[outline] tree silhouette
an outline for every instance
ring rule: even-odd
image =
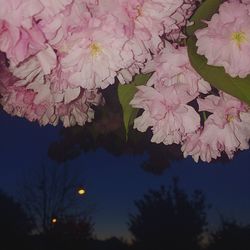
[[[151,190],[146,194],[145,194],[143,199],[136,201],[135,204],[138,210],[138,213],[134,215],[130,215],[129,226],[129,230],[132,234],[134,239],[133,240],[135,249],[153,250],[182,249],[193,249],[191,250],[199,249],[199,239],[206,225],[206,207],[204,195],[201,191],[195,191],[191,199],[188,196],[185,192],[178,187],[178,180],[174,179],[172,187],[171,185],[167,191],[163,186],[160,190]]]
[[[0,192],[0,231],[1,249],[7,250],[12,249],[16,249],[13,247],[17,244],[21,244],[24,245],[28,235],[32,229],[32,225],[31,221],[26,214],[19,203],[16,202],[10,197],[1,191]]]
[[[52,220],[55,219],[58,221],[62,218],[73,216],[75,219],[82,218],[88,214],[86,200],[79,196],[77,193],[78,188],[84,183],[81,177],[69,167],[65,165],[61,166],[55,165],[50,165],[42,164],[41,167],[28,174],[24,179],[20,187],[22,191],[20,199],[26,210],[32,217],[35,223],[37,233],[48,233],[54,225]]]
[[[212,240],[207,249],[208,250],[219,250],[223,249],[232,250],[243,250],[250,249],[250,225],[241,225],[239,224],[235,221],[227,221],[223,219],[222,218],[221,228],[211,235]]]
[[[71,216],[67,216],[63,218],[60,218],[53,226],[50,231],[50,235],[54,237],[63,239],[69,241],[76,241],[87,240],[91,238],[92,238],[94,230],[94,225],[91,218],[86,216],[80,217]]]
[[[111,237],[111,238],[104,240],[100,240],[94,239],[90,241],[88,246],[87,250],[128,250],[130,249],[128,244],[122,239],[118,239],[117,237]]]
[[[59,218],[57,222],[51,227],[49,232],[45,235],[42,235],[42,239],[43,249],[50,250],[58,249],[63,250],[68,250],[75,249],[73,250],[83,249],[87,249],[89,240],[93,237],[94,226],[92,222],[91,218],[86,217],[66,216],[63,218]]]

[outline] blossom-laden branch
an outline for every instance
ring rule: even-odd
[[[249,148],[250,130],[249,93],[242,93],[242,86],[245,86],[250,73],[250,0],[241,0],[217,1],[218,6],[212,6],[213,10],[218,9],[212,16],[211,20],[203,20],[202,26],[193,33],[183,31],[195,21],[189,17],[194,16],[198,7],[212,2],[208,0],[204,2],[192,0],[57,0],[50,2],[43,0],[11,0],[7,1],[0,0],[0,50],[1,54],[0,91],[0,103],[5,111],[12,115],[24,117],[31,121],[37,121],[42,125],[51,124],[56,126],[60,120],[65,127],[77,125],[83,126],[87,122],[94,120],[94,106],[104,105],[105,101],[101,94],[102,90],[119,81],[119,84],[130,84],[137,74],[151,74],[148,81],[137,87],[138,91],[134,94],[136,88],[131,88],[133,92],[130,104],[128,98],[123,98],[127,104],[121,103],[124,110],[129,110],[126,115],[126,130],[134,112],[124,106],[129,105],[142,111],[134,121],[134,128],[142,132],[150,129],[152,133],[151,141],[155,143],[172,144],[181,144],[184,157],[190,155],[196,160],[209,161],[219,158],[224,151],[231,159],[235,151]],[[225,78],[232,82],[241,81],[239,87],[228,87],[224,84],[220,85],[217,80],[213,81],[204,72],[204,67],[200,69],[195,57],[203,62],[206,68],[211,66],[225,71]],[[189,44],[198,47],[194,54]],[[226,93],[239,97],[243,96],[242,101]],[[121,87],[119,95],[124,97]],[[241,92],[233,92],[238,88]],[[185,45],[188,38],[188,47]],[[133,82],[134,86],[140,85]]]

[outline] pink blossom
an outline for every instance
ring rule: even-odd
[[[133,56],[132,52],[128,53],[122,53],[122,51],[127,39],[121,26],[117,25],[117,21],[112,15],[106,16],[101,19],[93,18],[89,20],[88,30],[87,28],[84,33],[80,32],[73,39],[78,39],[76,43],[71,47],[69,47],[66,54],[61,60],[62,70],[71,74],[70,75],[69,80],[72,86],[76,87],[80,86],[87,89],[100,88],[105,88],[109,85],[114,83],[116,74],[120,69],[128,67],[131,62],[132,62]]]
[[[63,123],[64,127],[68,127],[76,125],[82,126],[87,122],[91,122],[94,118],[94,111],[92,107],[95,106],[99,105],[104,103],[103,99],[100,93],[96,90],[89,91],[87,90],[81,90],[81,92],[77,99],[67,104],[62,103],[58,105],[58,114]]]
[[[233,77],[239,76],[243,78],[247,76],[250,72],[250,18],[249,9],[248,11],[247,5],[237,2],[225,2],[220,6],[218,14],[214,14],[211,21],[207,21],[208,27],[197,31],[196,30],[198,53],[206,57],[209,65],[219,66],[223,66],[226,72]]]
[[[180,39],[185,37],[182,32],[182,29],[186,24],[196,7],[196,0],[142,0],[132,1],[132,0],[128,3],[130,3],[129,13],[134,20],[135,24],[135,30],[134,32],[136,37],[142,39],[144,42],[146,47],[150,49],[155,54],[159,52],[164,46],[162,42],[162,35],[164,35],[164,38],[171,42],[175,41],[180,41]]]
[[[39,0],[43,6],[44,8],[44,10],[42,11],[46,12],[46,15],[49,15],[54,16],[59,13],[63,11],[66,7],[74,1],[75,0],[55,0],[51,1],[43,0]]]
[[[79,93],[75,94],[75,90],[70,89],[66,89],[62,92],[54,92],[52,87],[53,83],[50,78],[46,78],[53,73],[45,75],[39,62],[39,60],[34,57],[17,68],[11,68],[15,76],[11,74],[3,62],[0,68],[1,69],[0,94],[1,94],[0,103],[5,111],[10,114],[26,118],[31,121],[37,121],[42,125],[51,124],[56,126],[61,119],[65,127],[72,126],[77,124],[83,126],[87,121],[89,122],[94,118],[94,111],[91,107],[101,104],[103,101],[102,97],[97,90],[90,91],[79,89]],[[17,76],[23,76],[24,79],[18,79]]]
[[[0,7],[1,5],[0,14],[0,20],[2,20],[9,24],[13,25],[13,27],[22,27],[27,30],[33,27],[33,16],[37,14],[43,10],[43,6],[40,1],[41,0],[10,0],[6,1],[4,0],[0,0]]]
[[[0,50],[6,53],[8,58],[16,65],[23,61],[31,55],[36,53],[45,48],[44,44],[45,40],[43,35],[40,31],[35,24],[31,29],[27,30],[20,28],[15,27],[12,25],[0,20]]]
[[[131,82],[133,80],[133,76],[141,73],[141,68],[145,67],[144,66],[144,63],[136,61],[132,65],[127,68],[125,68],[119,71],[117,75],[117,79],[118,79],[120,84],[123,84]]]
[[[195,0],[183,0],[182,3],[171,16],[165,19],[164,24],[165,32],[167,40],[176,42],[183,38],[187,37],[183,34],[182,29],[184,27],[188,24],[188,20],[194,12],[197,7],[196,2]]]
[[[221,156],[221,150],[219,150],[219,145],[217,144],[216,135],[217,135],[216,130],[214,131],[215,127],[210,127],[205,126],[204,130],[199,130],[195,133],[187,135],[181,149],[185,158],[189,155],[191,155],[195,162],[198,162],[200,158],[203,161],[207,162],[211,162],[212,159],[216,159]]]
[[[55,126],[61,120],[65,128],[66,127],[73,126],[77,124],[81,126],[88,122],[92,121],[94,117],[94,111],[91,107],[100,103],[100,94],[98,94],[96,90],[91,92],[82,90],[81,94],[73,101],[67,104],[53,102],[53,99],[51,95],[48,95],[46,99],[45,99],[39,103],[34,103],[37,93],[32,90],[28,89],[24,87],[15,87],[15,85],[9,88],[4,94],[2,98],[0,99],[0,103],[5,111],[10,114],[15,116],[24,117],[30,121],[38,121],[40,125],[44,125],[51,124]]]
[[[133,36],[134,28],[134,20],[129,17],[128,12],[128,7],[129,1],[125,0],[116,0],[116,1],[115,5],[113,0],[96,0],[92,1],[87,1],[87,6],[88,6],[92,16],[96,18],[101,18],[110,15],[114,16],[118,23],[123,26],[124,32],[128,37],[132,37]]]
[[[137,128],[139,131],[144,132],[150,127],[152,127],[153,136],[151,140],[152,142],[159,143],[163,142],[164,144],[181,143],[188,133],[194,133],[200,126],[200,117],[192,107],[186,104],[190,101],[190,95],[186,91],[186,87],[181,84],[177,86],[173,85],[168,87],[163,86],[158,90],[148,86],[142,86],[138,87],[138,91],[130,103],[134,108],[140,108],[144,110],[143,114],[135,119],[134,124],[134,128]]]
[[[40,12],[43,8],[39,0],[20,0],[16,1],[12,0],[6,2],[2,0],[0,2],[1,7],[0,14],[0,51],[5,52],[12,63],[17,64],[44,48],[44,44],[45,40],[43,35],[41,31],[38,27],[33,18],[33,16]]]
[[[250,130],[250,115],[249,108],[247,105],[233,97],[225,93],[220,92],[220,96],[209,96],[204,99],[200,99],[199,102],[200,111],[207,111],[212,113],[205,122],[203,129],[196,133],[188,135],[182,147],[183,152],[185,157],[191,155],[195,161],[201,160],[209,162],[213,159],[215,159],[220,156],[224,150],[230,159],[233,157],[235,151],[247,149],[249,148]]]
[[[170,25],[172,25],[175,21],[170,17],[176,13],[177,9],[181,7],[183,3],[183,0],[175,0],[177,1],[169,0],[140,0],[132,1],[132,0],[128,2],[128,6],[129,14],[134,21],[135,25],[134,36],[144,41],[146,47],[150,49],[153,53],[157,53],[163,46],[162,39],[159,37],[164,34],[166,28],[168,29]]]
[[[5,54],[0,52],[0,97],[5,91],[7,87],[13,84],[13,82],[17,81],[17,78],[13,76],[13,75],[9,70],[6,64],[7,64],[7,62]]]
[[[40,52],[35,56],[31,57],[25,62],[20,64],[18,67],[11,65],[10,69],[14,76],[19,79],[15,82],[16,86],[23,86],[36,92],[37,94],[34,100],[35,103],[39,103],[45,99],[52,91],[53,97],[55,102],[64,102],[66,105],[75,99],[77,99],[81,91],[80,87],[75,87],[71,88],[69,81],[68,83],[69,74],[63,72],[61,69],[60,61],[57,60],[58,56],[52,48],[48,45],[47,49]]]
[[[39,20],[38,26],[43,32],[45,36],[49,42],[49,44],[58,50],[67,50],[67,47],[73,45],[71,39],[71,44],[67,44],[67,38],[71,37],[75,33],[80,31],[83,33],[90,14],[88,10],[84,1],[80,0],[69,1],[67,0],[59,5],[60,9],[55,8],[55,10],[51,13],[50,7],[47,2],[44,11],[36,15],[36,20]]]
[[[174,85],[184,84],[186,86],[187,90],[190,95],[194,99],[201,93],[207,94],[211,89],[210,85],[202,79],[200,75],[193,69],[189,61],[186,47],[180,47],[176,48],[172,45],[170,43],[166,43],[165,47],[160,53],[160,54],[155,56],[153,60],[146,64],[145,68],[142,70],[146,73],[154,71],[154,72],[147,84],[149,86],[154,86],[157,88],[162,85],[166,86],[166,87]]]

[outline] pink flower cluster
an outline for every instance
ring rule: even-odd
[[[138,91],[131,102],[132,107],[143,109],[142,115],[136,118],[133,127],[144,133],[150,127],[152,132],[152,137],[151,141],[156,143],[173,144],[181,144],[184,157],[191,155],[196,162],[200,159],[209,163],[213,159],[217,159],[224,151],[231,159],[235,151],[249,148],[250,130],[250,109],[247,105],[226,93],[220,92],[216,95],[210,94],[211,87],[193,70],[189,62],[186,47],[175,47],[170,44],[166,44],[166,46],[159,55],[155,57],[154,61],[149,63],[145,68],[146,71],[155,71],[145,86],[138,87]],[[201,113],[209,118],[200,118]],[[194,107],[198,107],[197,111]]]
[[[62,101],[56,101],[56,97],[50,89],[50,86],[48,82],[44,83],[39,71],[36,75],[32,75],[33,67],[26,74],[30,76],[34,86],[31,88],[26,88],[26,80],[21,80],[12,74],[3,62],[4,61],[3,54],[1,54],[0,77],[0,90],[1,96],[0,102],[4,109],[7,113],[21,117],[25,117],[30,121],[39,121],[40,125],[46,125],[48,124],[57,125],[60,119],[65,127],[76,125],[84,125],[86,121],[91,121],[94,117],[94,111],[90,106],[100,104],[102,101],[102,97],[96,90],[90,91],[81,90],[76,99],[70,102],[66,103]],[[20,74],[25,70],[29,70],[25,64],[24,68],[20,67]],[[65,93],[65,97],[72,94],[65,92]]]
[[[250,74],[250,4],[250,0],[231,0],[222,4],[219,9],[219,13],[214,14],[211,20],[207,22],[207,28],[196,31],[197,41],[198,53],[206,57],[209,65],[220,66],[224,67],[225,71],[233,77],[239,76],[239,77],[243,78]]]
[[[218,96],[210,95],[203,99],[198,99],[199,107],[199,111],[207,112],[211,113],[205,122],[203,127],[197,133],[188,135],[182,147],[185,157],[190,154],[197,162],[199,158],[204,161],[210,162],[211,160],[221,156],[221,152],[225,152],[230,159],[233,157],[235,151],[247,149],[249,148],[250,130],[250,110],[247,105],[226,93],[220,92]]]
[[[201,78],[192,68],[189,62],[187,51],[185,47],[174,48],[169,42],[159,55],[156,56],[153,63],[151,62],[146,66],[145,71],[155,71],[146,86],[137,87],[139,90],[131,102],[131,105],[136,108],[140,108],[144,109],[143,114],[134,120],[134,127],[144,133],[148,127],[152,127],[153,136],[151,140],[153,142],[160,143],[162,142],[167,145],[174,143],[181,143],[188,132],[189,133],[195,132],[200,126],[200,117],[191,105],[187,105],[198,96],[200,92],[207,93],[210,89],[210,85],[201,79]]]
[[[227,94],[219,91],[211,95],[211,88],[191,66],[185,46],[180,45],[185,37],[182,31],[196,7],[196,0],[24,0],[0,0],[0,103],[5,111],[12,115],[24,117],[31,121],[37,121],[42,125],[50,124],[56,125],[60,120],[65,127],[84,124],[94,119],[94,107],[104,103],[100,90],[106,88],[117,80],[122,84],[129,84],[135,74],[154,72],[145,86],[140,86],[130,104],[135,108],[140,108],[144,112],[134,120],[134,127],[143,133],[150,128],[152,132],[152,143],[180,144],[185,158],[190,155],[196,160],[209,161],[219,158],[224,151],[231,159],[235,151],[249,148],[250,130],[250,109],[246,104]],[[250,72],[250,0],[229,0],[221,5],[218,13],[213,16],[207,27],[196,32],[198,53],[205,56],[209,64],[224,67],[227,73],[234,77],[246,77]]]
[[[3,70],[11,72],[13,76],[7,80],[1,79],[1,96],[0,103],[7,112],[13,115],[23,116],[31,120],[38,120],[40,124],[57,124],[60,119],[66,127],[77,124],[82,125],[93,118],[93,106],[104,102],[98,89],[103,89],[114,82],[117,77],[121,83],[130,82],[134,74],[138,73],[147,61],[151,60],[153,54],[158,53],[164,45],[164,39],[177,40],[183,36],[181,30],[192,13],[195,6],[195,0],[55,0],[51,1],[43,0],[0,0],[0,52],[4,52],[10,65]]]

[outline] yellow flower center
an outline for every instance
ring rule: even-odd
[[[233,32],[231,37],[234,42],[239,46],[243,43],[247,41],[247,37],[245,33],[246,32],[239,31],[241,32]]]
[[[139,18],[137,17],[142,16],[142,6],[141,5],[137,5],[136,8],[137,13],[136,18]]]
[[[102,51],[101,47],[98,43],[94,42],[95,43],[91,43],[90,47],[89,45],[90,49],[90,52],[93,57],[95,57],[99,55]]]
[[[64,43],[59,49],[60,52],[63,53],[67,53],[69,50],[68,46]]]
[[[226,118],[229,123],[233,121],[234,120],[234,116],[232,115],[227,115],[227,118]]]

